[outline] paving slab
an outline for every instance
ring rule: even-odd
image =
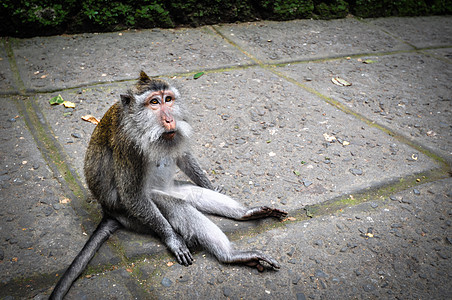
[[[223,35],[263,62],[268,63],[275,63],[289,61],[306,60],[347,55],[412,49],[411,47],[385,33],[380,29],[352,18],[333,20],[298,20],[286,22],[258,22],[215,26]]]
[[[392,138],[376,128],[371,127],[335,108],[311,93],[261,68],[248,68],[244,70],[206,74],[196,81],[189,77],[181,77],[173,80],[189,103],[194,131],[192,148],[215,185],[223,186],[227,193],[250,206],[265,205],[282,206],[289,210],[296,210],[308,204],[320,203],[329,199],[395,180],[405,176],[429,170],[438,166],[424,155]],[[76,103],[76,107],[69,116],[64,117],[65,108],[61,106],[49,106],[48,99],[58,93],[37,95],[37,100],[55,135],[67,152],[71,163],[83,178],[82,166],[85,150],[94,125],[81,120],[82,115],[91,114],[100,118],[126,88],[126,82],[77,90],[61,91],[61,96],[66,100]]]
[[[137,286],[130,273],[123,268],[115,270],[103,272],[98,274],[92,275],[82,278],[76,282],[66,296],[65,299],[69,300],[74,299],[147,299],[149,295],[148,295]]]
[[[3,94],[11,94],[16,92],[16,88],[14,84],[13,78],[7,54],[3,41],[4,40],[0,38],[0,95]]]
[[[429,17],[416,17],[408,18],[404,17],[382,18],[365,20],[372,24],[376,25],[388,32],[401,39],[418,48],[433,47],[448,46],[452,45],[452,16],[431,16]]]
[[[279,70],[310,88],[314,89],[326,96],[347,106],[368,118],[393,130],[437,153],[450,162],[452,161],[452,115],[451,102],[452,88],[450,84],[450,78],[452,74],[452,64],[418,53],[404,53],[394,55],[378,56],[371,56],[349,59],[343,59],[302,64],[294,64],[280,68]],[[349,82],[352,86],[339,86],[332,83],[332,77],[339,77]]]
[[[452,212],[452,179],[448,179],[423,185],[392,195],[390,199],[375,199],[352,208],[348,208],[334,215],[293,223],[257,236],[236,241],[237,247],[263,249],[281,262],[281,270],[258,272],[246,267],[220,264],[208,254],[197,254],[193,265],[187,268],[176,264],[157,268],[146,262],[134,264],[135,271],[141,274],[141,284],[157,299],[351,299],[416,299],[448,299],[452,293],[450,282],[452,278]]]
[[[72,260],[83,245],[85,238],[82,234],[79,220],[70,204],[70,199],[64,197],[64,191],[45,162],[15,105],[11,98],[0,97],[1,108],[0,113],[0,129],[1,133],[0,158],[0,297],[5,297],[11,293],[26,292],[30,288],[22,285],[22,291],[15,284],[15,280],[19,280],[42,274],[52,274],[65,268]]]
[[[52,90],[103,82],[115,81],[135,78],[137,70],[146,69],[151,76],[166,74],[190,72],[200,70],[232,66],[246,65],[253,62],[237,49],[225,41],[208,27],[202,27],[195,29],[159,29],[98,34],[88,34],[42,37],[21,40],[15,39],[13,43],[13,49],[21,77],[25,84],[26,88],[34,90]]]

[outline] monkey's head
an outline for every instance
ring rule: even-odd
[[[139,79],[133,89],[129,90],[127,94],[121,95],[121,102],[124,114],[123,123],[123,128],[132,139],[134,139],[138,146],[148,148],[144,150],[171,152],[177,150],[189,136],[191,132],[191,128],[184,115],[183,102],[177,89],[171,86],[166,82],[162,80],[149,78],[145,72],[141,71]]]

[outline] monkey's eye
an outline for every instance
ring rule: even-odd
[[[149,103],[155,105],[155,104],[159,104],[159,103],[158,99],[154,98],[150,100]]]
[[[165,102],[170,102],[174,99],[170,96],[167,96],[165,99]]]

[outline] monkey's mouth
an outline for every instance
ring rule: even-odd
[[[163,133],[162,136],[165,140],[169,140],[173,139],[176,133],[176,131],[174,130],[170,131],[168,131]]]

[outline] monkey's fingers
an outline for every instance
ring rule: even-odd
[[[219,193],[222,194],[226,194],[226,192],[224,188],[220,186],[218,186],[214,188],[214,191]]]
[[[287,217],[288,213],[285,211],[278,209],[273,209],[271,216],[277,218],[281,220]]]
[[[286,216],[287,216],[287,212],[277,209],[272,208],[265,206],[261,206],[263,207],[257,207],[249,209],[242,218],[242,220],[247,220],[263,218],[269,217],[273,217],[277,218],[282,219]]]
[[[280,270],[280,266],[278,262],[272,258],[267,256],[263,256],[259,258],[260,260],[265,262],[271,266],[273,268],[278,270],[279,268]]]
[[[188,249],[179,249],[178,251],[174,253],[179,264],[186,266],[191,265],[193,261],[193,259],[192,255]]]
[[[261,261],[264,261],[274,269],[278,270],[280,267],[279,263],[273,259],[269,257],[262,256],[262,257],[257,258],[247,262],[246,265],[251,267],[255,267],[257,268],[259,272],[263,272],[265,268],[264,265],[261,264]]]

